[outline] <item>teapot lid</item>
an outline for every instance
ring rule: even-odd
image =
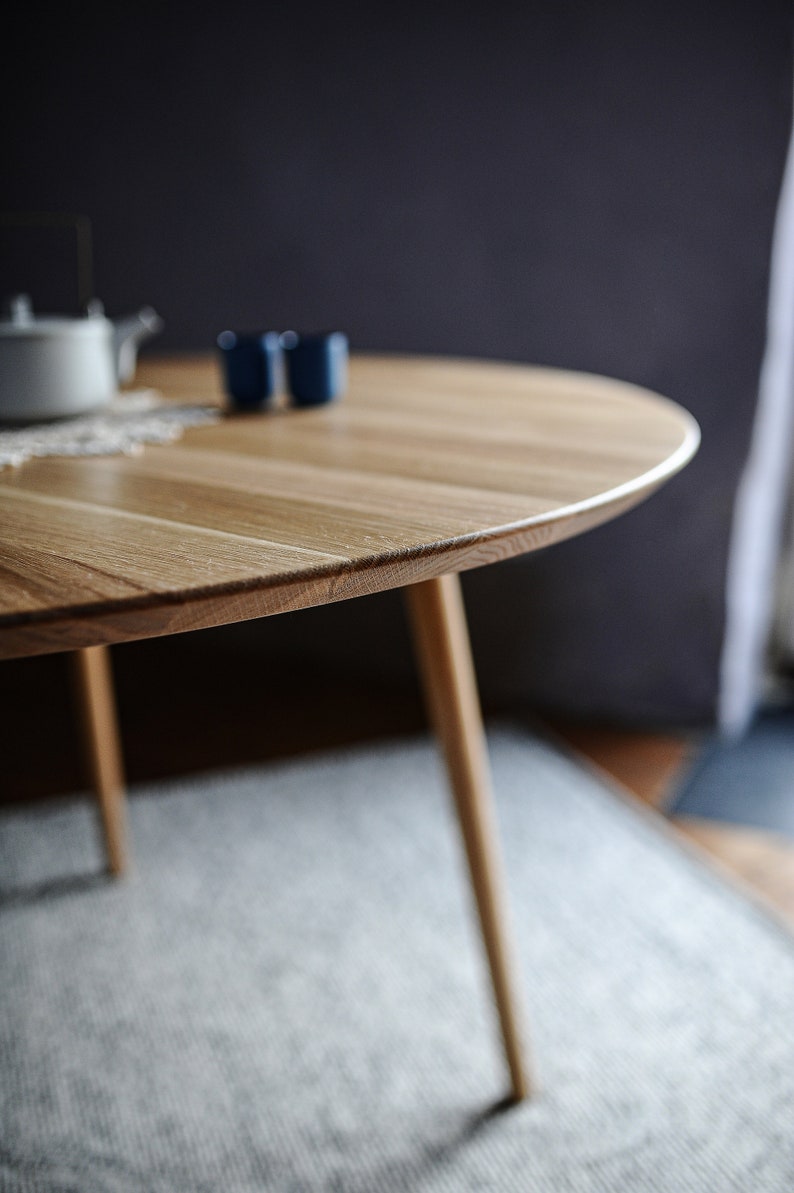
[[[99,326],[109,325],[104,316],[104,309],[101,302],[93,300],[89,303],[84,317],[49,314],[37,317],[34,313],[30,296],[26,294],[16,294],[7,299],[3,305],[2,318],[0,318],[0,337],[39,336],[58,334],[94,334]]]

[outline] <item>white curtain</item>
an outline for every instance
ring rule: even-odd
[[[766,345],[760,378],[757,408],[749,455],[735,501],[726,590],[726,629],[722,655],[718,715],[720,728],[728,736],[738,736],[748,728],[762,695],[774,626],[781,633],[791,615],[790,633],[794,642],[794,593],[788,592],[786,573],[794,568],[783,541],[790,524],[792,437],[794,426],[794,134],[790,143],[776,219],[771,263]]]
[[[780,671],[784,668],[790,672],[794,667],[794,484],[792,484],[789,496],[786,518],[787,522],[778,575],[775,615],[771,633],[771,645],[773,662]]]

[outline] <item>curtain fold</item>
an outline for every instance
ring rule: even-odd
[[[758,399],[749,454],[736,495],[726,580],[726,624],[721,661],[718,721],[722,733],[732,738],[742,735],[749,727],[763,693],[775,625],[781,625],[780,580],[785,563],[784,537],[789,523],[789,506],[792,499],[792,436],[794,432],[794,131],[789,146],[777,211],[772,249],[766,344],[759,381]],[[789,630],[794,639],[794,622]]]

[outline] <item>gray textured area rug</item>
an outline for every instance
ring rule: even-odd
[[[137,789],[130,802],[136,869],[122,885],[101,880],[91,808],[85,800],[2,814],[0,1189],[6,1190],[214,1192],[302,1191],[641,1191],[789,1193],[794,1186],[794,947],[784,932],[570,760],[518,728],[498,726],[489,733],[511,901],[541,1090],[534,1102],[499,1110],[505,1082],[442,769],[431,742],[421,739]]]

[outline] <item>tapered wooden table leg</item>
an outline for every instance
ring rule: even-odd
[[[514,1099],[523,1100],[531,1091],[522,1035],[520,1009],[506,920],[501,865],[492,796],[487,751],[459,579],[455,574],[405,587],[404,592],[429,713],[443,748],[462,834],[493,987]]]
[[[115,875],[121,875],[126,868],[125,791],[122,758],[109,651],[107,647],[99,646],[77,650],[71,655],[85,751],[91,779],[98,798],[105,839],[109,871]]]

